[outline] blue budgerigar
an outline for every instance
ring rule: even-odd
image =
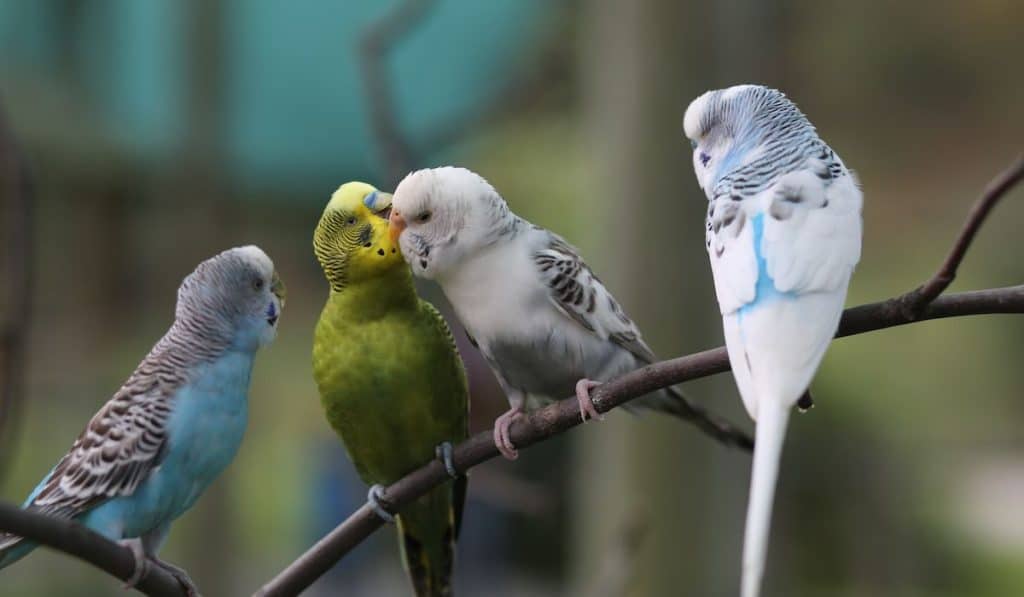
[[[246,427],[248,394],[254,357],[258,349],[273,339],[284,300],[284,288],[269,257],[256,246],[229,249],[201,263],[180,285],[174,322],[116,394],[97,412],[67,453],[30,494],[23,507],[56,517],[74,519],[112,540],[126,542],[136,556],[136,571],[128,586],[137,582],[148,565],[164,566],[195,594],[195,589],[185,572],[158,559],[156,555],[169,530],[170,523],[186,511],[235,457]],[[37,546],[18,537],[0,534],[0,568],[11,565]]]
[[[693,161],[698,183],[709,199],[706,239],[730,362],[745,408],[757,424],[743,556],[742,597],[757,597],[763,577],[775,484],[789,412],[808,387],[837,328],[852,273],[861,255],[862,196],[855,178],[831,148],[823,142],[801,111],[781,92],[761,86],[743,85],[705,93],[692,102],[684,115],[684,129],[693,146]]]

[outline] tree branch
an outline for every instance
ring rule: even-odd
[[[89,563],[113,576],[126,581],[134,572],[135,560],[131,550],[108,539],[72,520],[53,517],[22,509],[12,504],[0,502],[0,530],[10,533],[63,552]],[[145,594],[156,597],[181,597],[187,594],[185,589],[174,576],[159,566],[150,565],[134,588]]]
[[[845,310],[835,337],[850,336],[926,320],[973,315],[1024,313],[1024,285],[960,293],[938,297],[947,288],[977,231],[996,202],[1024,176],[1024,158],[991,182],[970,213],[951,253],[935,276],[915,290],[890,299]],[[597,387],[591,395],[597,411],[603,413],[656,390],[731,370],[725,346],[653,364],[615,378]],[[381,526],[384,522],[365,504],[256,593],[253,597],[283,597],[297,595],[330,569],[339,560]],[[522,449],[582,424],[576,398],[568,398],[529,413],[511,426],[513,444]],[[435,460],[410,473],[384,490],[382,502],[394,513],[449,478],[443,464]],[[460,473],[499,455],[491,431],[483,431],[457,446],[452,454],[455,467]]]
[[[971,315],[1024,313],[1024,285],[953,294],[935,299],[917,318],[910,317],[899,308],[899,297],[845,310],[837,337],[850,336],[927,320]],[[653,364],[618,377],[597,387],[591,395],[598,412],[606,412],[658,389],[729,371],[730,367],[725,347],[713,349]],[[333,565],[383,524],[370,507],[365,504],[256,593],[259,597],[280,597],[297,595],[330,569]],[[580,425],[579,407],[575,398],[569,398],[529,413],[513,425],[511,431],[513,443],[522,449]],[[397,511],[449,478],[442,463],[434,460],[385,488],[383,500],[391,511]],[[457,446],[453,454],[454,465],[460,473],[499,455],[491,431],[483,431]]]
[[[1020,156],[1014,163],[989,183],[970,211],[966,223],[963,227],[953,247],[940,268],[935,275],[918,288],[900,297],[902,310],[912,318],[920,314],[923,307],[940,295],[954,281],[958,268],[983,221],[991,210],[1004,194],[1024,177],[1024,156]]]

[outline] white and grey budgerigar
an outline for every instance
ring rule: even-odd
[[[758,596],[765,563],[774,490],[789,412],[808,387],[840,320],[849,281],[860,256],[862,229],[862,195],[855,178],[832,149],[820,139],[811,123],[783,93],[761,86],[743,85],[705,93],[690,104],[684,116],[684,129],[693,146],[693,161],[698,183],[709,199],[706,227],[706,241],[732,369],[746,410],[756,422],[755,446],[743,554],[742,597]]]
[[[507,459],[518,455],[509,437],[510,424],[523,413],[529,399],[544,402],[576,394],[583,419],[599,417],[588,393],[597,383],[654,362],[655,356],[642,339],[639,330],[574,249],[560,237],[515,215],[494,188],[478,174],[462,168],[445,167],[412,172],[398,185],[392,201],[391,232],[400,238],[401,251],[417,276],[437,280],[472,339],[491,366],[508,397],[511,409],[495,421],[494,443]],[[691,421],[718,440],[750,449],[749,437],[717,419],[669,388],[633,401],[633,405],[672,414]]]
[[[183,571],[156,558],[172,522],[191,507],[207,487],[234,458],[246,428],[250,377],[257,349],[273,340],[284,300],[284,288],[269,257],[255,245],[229,249],[201,263],[179,286],[174,323],[123,385],[95,415],[69,450],[31,493],[23,507],[55,517],[74,519],[112,540],[126,542],[136,556],[136,569],[128,587],[139,580],[149,564],[166,568],[194,593],[194,586]],[[0,534],[0,568],[11,565],[37,546],[19,537]]]

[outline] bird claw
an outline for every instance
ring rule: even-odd
[[[512,443],[510,435],[510,426],[514,421],[523,416],[522,408],[513,407],[508,411],[500,416],[495,421],[493,433],[495,446],[504,457],[509,460],[516,460],[518,457],[518,452]]]
[[[165,570],[174,577],[185,590],[187,597],[201,597],[197,587],[185,570],[181,568],[156,558],[152,558],[153,562]]]
[[[120,541],[120,544],[130,549],[132,553],[135,565],[132,575],[125,582],[123,586],[125,590],[136,588],[139,582],[148,575],[151,566],[155,565],[165,570],[179,582],[184,590],[187,597],[201,597],[197,587],[185,570],[154,557],[146,554],[145,549],[141,541],[134,539]]]
[[[603,415],[598,412],[590,396],[590,391],[602,383],[584,378],[578,381],[575,388],[577,399],[579,406],[582,422],[586,422],[588,418],[595,420],[604,421]]]
[[[453,447],[451,443],[447,441],[445,441],[435,447],[435,457],[442,462],[448,475],[454,479],[458,478],[459,474],[454,465],[453,458]]]
[[[367,497],[368,503],[377,515],[383,520],[388,523],[394,523],[394,515],[389,512],[384,506],[384,500],[383,495],[384,489],[382,485],[376,484],[370,487]]]
[[[149,573],[149,560],[145,553],[140,541],[133,539],[129,539],[120,542],[122,546],[126,547],[131,551],[134,561],[134,566],[132,574],[125,582],[122,588],[126,590],[132,589]]]

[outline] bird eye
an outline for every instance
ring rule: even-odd
[[[711,156],[706,153],[702,152],[700,152],[699,157],[700,160],[705,167],[706,167],[711,158]]]
[[[260,278],[255,278],[252,283],[253,289],[258,291],[262,289],[264,285],[264,281]]]
[[[424,211],[417,215],[414,219],[419,223],[427,223],[431,218],[433,214],[429,211]]]
[[[355,217],[351,216],[346,220],[346,224],[351,225],[355,224],[356,221]]]
[[[695,150],[697,149],[698,144],[696,140],[690,139],[691,148]]]

